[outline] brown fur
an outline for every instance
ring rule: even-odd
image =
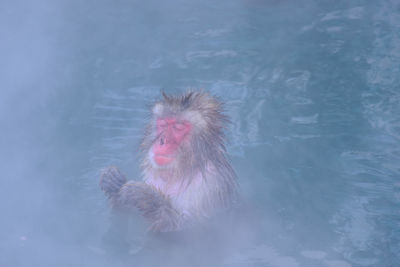
[[[153,231],[170,231],[179,230],[202,221],[220,211],[230,207],[236,194],[236,175],[225,157],[224,136],[223,132],[228,120],[222,110],[222,104],[215,98],[204,92],[189,92],[182,96],[175,97],[163,94],[163,100],[155,104],[153,108],[153,117],[148,126],[141,147],[146,154],[142,162],[144,182],[126,182],[125,178],[114,166],[103,171],[100,184],[102,189],[111,200],[114,207],[121,207],[126,210],[134,208],[139,210],[143,216],[149,220]],[[156,130],[156,119],[165,116],[173,117],[191,122],[193,128],[188,140],[180,147],[177,159],[166,167],[160,167],[155,164],[152,159],[151,149],[154,142],[157,138]]]

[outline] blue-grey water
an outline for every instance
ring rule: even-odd
[[[107,165],[117,165],[132,179],[140,179],[139,145],[151,104],[160,98],[161,90],[172,94],[184,92],[188,88],[201,88],[221,98],[232,121],[227,131],[227,151],[239,178],[240,193],[251,216],[239,225],[240,230],[219,245],[225,247],[236,241],[236,248],[222,254],[218,266],[400,266],[400,2],[395,0],[375,1],[278,1],[274,0],[202,1],[134,1],[120,0],[59,1],[41,0],[37,1],[1,1],[0,6],[0,213],[0,266],[145,266],[150,262],[159,266],[186,253],[162,243],[159,248],[164,254],[141,253],[141,233],[130,232],[132,242],[125,252],[122,245],[104,245],[112,220],[109,206],[98,186],[99,170]],[[199,249],[198,254],[206,261],[210,251]],[[121,253],[108,253],[114,249]]]

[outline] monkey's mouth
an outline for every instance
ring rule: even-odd
[[[155,162],[159,165],[165,165],[170,163],[173,159],[174,158],[165,155],[159,154],[155,154],[154,157]]]

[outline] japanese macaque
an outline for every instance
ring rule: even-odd
[[[215,97],[203,92],[189,92],[182,96],[169,96],[163,93],[163,100],[155,104],[152,110],[152,118],[148,126],[141,146],[145,155],[142,163],[143,175],[143,182],[129,181],[119,171],[116,167],[108,167],[102,171],[100,185],[114,208],[127,212],[137,210],[150,222],[150,230],[157,232],[179,231],[199,223],[216,214],[229,208],[234,201],[236,194],[236,177],[235,173],[227,160],[224,144],[224,129],[229,120],[222,112],[222,105]]]

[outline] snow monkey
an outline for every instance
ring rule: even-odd
[[[224,145],[224,130],[229,120],[222,112],[222,104],[216,98],[205,92],[189,92],[181,96],[170,96],[163,93],[163,100],[155,104],[152,110],[152,118],[147,128],[141,147],[145,155],[142,163],[143,181],[128,181],[116,167],[109,167],[103,170],[101,176],[100,186],[112,203],[113,208],[117,208],[129,213],[135,209],[150,222],[150,231],[161,232],[178,231],[194,225],[230,207],[234,201],[236,193],[236,174],[228,162]]]

